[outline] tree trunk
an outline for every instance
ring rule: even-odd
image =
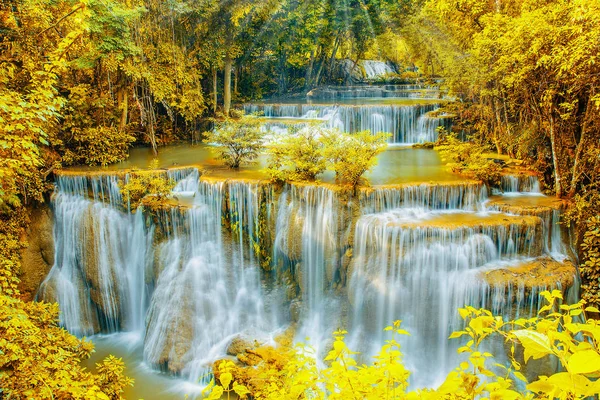
[[[225,116],[229,116],[231,107],[231,84],[232,64],[232,60],[229,56],[225,60],[224,75],[225,73],[224,80],[224,112]]]
[[[213,114],[216,114],[217,110],[218,102],[218,90],[217,83],[218,85],[217,76],[217,68],[213,66],[212,71],[212,88],[213,110]]]
[[[240,67],[236,66],[233,71],[234,73],[234,80],[233,93],[237,95],[238,94],[238,90],[239,72],[239,68]]]
[[[127,123],[128,115],[128,88],[127,81],[120,70],[119,73],[117,98],[118,104],[118,108],[121,112],[120,120],[119,125],[119,130],[124,131],[126,127]]]
[[[309,90],[312,86],[311,83],[314,64],[315,56],[315,52],[314,48],[311,52],[310,59],[306,73],[305,78],[305,89]]]
[[[592,108],[591,100],[592,96],[590,95],[586,106],[586,110],[584,114],[583,121],[581,129],[581,134],[576,149],[576,153],[572,170],[572,177],[568,197],[571,198],[574,196],[577,190],[577,186],[580,178],[582,174],[580,171],[580,161],[585,149],[584,148],[586,144],[589,117],[588,116],[589,112]]]
[[[318,71],[314,81],[314,86],[318,86],[320,81],[324,66],[325,62],[325,59],[324,56],[320,63]]]
[[[329,60],[329,64],[327,70],[327,76],[330,80],[331,77],[333,65],[334,60],[338,50],[340,40],[339,35],[335,38],[334,47],[331,56]]]
[[[347,76],[346,77],[346,84],[351,83],[352,78],[352,74],[356,67],[359,61],[360,58],[360,54],[354,62]]]
[[[124,131],[127,125],[128,115],[128,92],[127,87],[125,87],[120,89],[121,93],[122,91],[121,98],[121,102],[120,106],[121,110],[120,127],[120,131]]]
[[[496,126],[494,129],[494,140],[498,155],[502,155],[502,148],[500,140],[500,136],[503,132],[502,125],[502,120],[501,115],[500,108],[495,98],[492,102],[492,106],[494,110],[496,117]]]
[[[556,141],[556,137],[554,116],[551,113],[549,118],[550,124],[550,135],[552,154],[553,164],[554,168],[555,186],[556,196],[560,198],[562,195],[562,186],[560,169],[558,157],[558,147]]]

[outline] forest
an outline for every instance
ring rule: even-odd
[[[600,0],[4,0],[0,6],[0,398],[17,399],[208,398],[288,399],[585,399],[600,393]],[[138,379],[122,348],[99,351],[96,337],[135,332],[140,365],[156,375]],[[166,388],[194,383],[200,390],[156,395],[134,391],[160,375]],[[421,360],[407,353],[419,348],[433,351]],[[40,248],[46,234],[51,239],[51,257]],[[48,215],[50,229],[40,229],[40,215]],[[32,248],[44,263],[31,263]]]

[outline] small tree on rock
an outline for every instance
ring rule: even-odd
[[[243,164],[249,163],[255,160],[258,156],[263,148],[261,128],[262,120],[256,116],[239,114],[231,118],[226,116],[221,120],[215,121],[215,127],[212,132],[208,132],[204,142],[217,145],[217,158],[221,160],[229,167],[233,169],[237,169]]]
[[[332,168],[336,174],[336,180],[341,183],[348,184],[355,187],[359,184],[364,173],[368,171],[377,164],[376,157],[387,148],[387,141],[390,135],[385,133],[372,134],[367,130],[353,134],[341,134],[332,132],[321,139],[325,145],[325,155]]]
[[[327,164],[324,153],[325,151],[324,144],[321,138],[324,130],[314,127],[307,127],[300,130],[294,128],[290,128],[290,135],[285,137],[277,144],[270,148],[269,152],[270,156],[267,171],[273,179],[280,181],[294,180],[307,181],[312,181],[316,179],[316,176],[325,171]]]

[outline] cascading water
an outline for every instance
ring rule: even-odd
[[[128,215],[114,208],[122,204],[116,176],[98,176],[93,178],[81,177],[62,177],[58,179],[53,201],[55,216],[55,226],[54,231],[57,253],[55,264],[39,290],[42,297],[57,300],[61,306],[61,321],[66,328],[79,335],[88,335],[101,329],[106,332],[114,332],[121,329],[135,329],[140,326],[139,311],[143,309],[146,300],[143,287],[139,287],[139,276],[144,266],[150,246],[141,216]]]
[[[404,207],[427,209],[477,209],[481,203],[487,199],[487,187],[479,182],[462,182],[458,184],[433,184],[405,185],[400,187],[367,189],[363,190],[360,197],[361,206],[364,213],[382,212]]]
[[[316,88],[307,94],[308,98],[333,100],[340,99],[377,98],[436,98],[441,96],[439,89],[422,85],[362,85],[358,86],[329,86]]]
[[[367,79],[371,80],[383,78],[387,75],[395,73],[395,71],[390,65],[386,63],[381,61],[367,60],[362,60],[360,63],[364,69],[365,73]]]
[[[501,178],[501,187],[504,193],[541,193],[541,189],[539,181],[537,177],[529,175],[503,175]]]
[[[299,286],[302,305],[302,317],[297,336],[303,340],[308,337],[312,345],[321,351],[324,342],[328,340],[333,329],[339,327],[341,316],[339,312],[340,302],[333,294],[333,284],[338,270],[341,253],[346,236],[340,213],[344,213],[345,207],[340,204],[334,191],[326,187],[304,186],[292,186],[287,187],[280,198],[274,245],[274,261],[278,268],[292,271]]]
[[[399,318],[413,335],[403,340],[404,352],[416,386],[433,385],[456,364],[455,344],[446,340],[451,330],[462,328],[455,309],[466,306],[487,307],[505,316],[530,315],[537,309],[539,293],[545,289],[570,287],[572,281],[551,277],[543,266],[562,249],[559,229],[550,229],[545,214],[519,214],[489,202],[486,185],[473,181],[408,184],[360,189],[357,197],[334,186],[287,185],[279,192],[271,185],[261,182],[202,180],[197,169],[179,169],[160,173],[175,182],[172,207],[152,213],[125,205],[117,187],[129,176],[59,176],[54,194],[56,263],[40,290],[40,298],[57,300],[61,306],[61,323],[77,335],[131,331],[142,349],[145,364],[175,373],[194,383],[209,377],[211,363],[223,356],[231,340],[240,335],[269,341],[269,335],[295,321],[297,339],[308,338],[319,354],[326,352],[333,329],[347,328],[351,346],[369,356],[383,343],[382,328]],[[539,270],[542,277],[539,284],[513,279],[514,274],[528,276]],[[542,196],[505,196],[514,199],[542,198]],[[548,214],[549,219],[559,217],[559,210]],[[261,263],[274,274],[262,272]],[[502,278],[506,269],[509,279]]]
[[[288,118],[314,120],[322,120],[325,126],[329,128],[337,128],[344,132],[352,133],[367,130],[375,133],[384,132],[392,134],[390,143],[421,143],[427,141],[435,141],[438,135],[437,128],[441,126],[448,127],[448,121],[440,117],[431,117],[427,114],[438,109],[440,105],[432,104],[397,106],[393,105],[385,106],[366,105],[362,106],[347,105],[268,105],[246,104],[243,109],[247,113],[261,112],[275,122],[277,118]]]
[[[177,182],[173,194],[193,193],[193,206],[186,208],[175,207],[157,213],[158,226],[140,210],[134,213],[126,211],[119,194],[117,181],[128,178],[114,176],[110,178],[62,177],[58,179],[54,200],[55,216],[56,263],[40,289],[39,298],[56,300],[61,306],[61,323],[72,332],[81,335],[105,332],[130,331],[143,343],[144,359],[151,365],[160,366],[182,375],[195,382],[208,374],[212,361],[225,354],[225,348],[234,336],[247,332],[257,339],[280,326],[277,301],[265,302],[259,268],[253,256],[252,243],[245,241],[240,232],[253,232],[258,210],[257,185],[230,184],[228,194],[230,219],[236,225],[231,238],[221,229],[225,184],[198,182],[198,170],[168,171],[167,176]]]
[[[271,129],[283,134],[287,133],[284,126],[292,124],[296,125],[304,121],[321,124],[328,128],[336,128],[348,133],[370,130],[374,134],[383,132],[391,134],[390,143],[404,144],[429,142],[437,140],[439,127],[451,128],[451,116],[434,112],[441,106],[444,96],[437,87],[426,87],[422,85],[362,85],[360,86],[329,86],[314,89],[306,95],[308,99],[315,99],[314,103],[309,100],[301,100],[296,103],[273,104],[269,103],[250,103],[242,105],[245,114],[262,114],[267,120],[263,128],[266,132]],[[373,77],[393,72],[384,62],[366,62],[365,69],[369,75]]]

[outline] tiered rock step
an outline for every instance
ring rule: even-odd
[[[419,215],[406,210],[397,210],[390,212],[363,216],[358,222],[356,230],[355,263],[373,262],[375,256],[378,264],[387,263],[400,266],[407,273],[425,268],[432,268],[429,264],[434,263],[439,271],[466,270],[483,266],[490,262],[518,257],[538,257],[543,253],[544,245],[542,219],[534,216],[513,216],[499,213],[451,212],[432,212]]]
[[[487,188],[480,181],[470,180],[460,180],[447,182],[421,182],[393,185],[378,186],[373,188],[361,188],[359,198],[364,213],[380,212],[403,207],[420,207],[428,209],[473,209],[487,197]]]
[[[534,215],[541,216],[553,210],[563,210],[567,204],[562,200],[554,197],[539,195],[519,195],[517,196],[491,196],[486,205],[488,208],[507,213],[518,215]]]
[[[559,290],[563,294],[563,298],[567,299],[569,289],[576,287],[578,273],[575,265],[569,261],[558,261],[546,256],[539,258],[512,262],[507,264],[491,266],[492,269],[479,272],[478,277],[488,286],[487,290],[488,294],[486,307],[497,313],[513,318],[520,317],[530,317],[536,314],[537,310],[544,305],[544,301],[539,294],[546,290]]]
[[[533,288],[569,288],[575,283],[575,279],[577,275],[577,270],[574,264],[569,261],[560,262],[549,257],[542,257],[531,260],[518,261],[511,265],[503,266],[486,271],[481,271],[479,276],[492,287],[501,288],[505,288],[511,285],[515,287],[523,287],[530,290]]]
[[[566,203],[562,200],[552,197],[541,195],[511,195],[507,196],[492,196],[486,204],[488,209],[516,215],[527,216],[536,216],[542,219],[543,223],[545,244],[546,250],[553,253],[561,253],[565,252],[561,237],[561,227],[560,223],[561,213],[566,207]]]
[[[128,170],[106,171],[91,171],[85,172],[73,170],[66,170],[55,173],[56,185],[62,193],[77,195],[114,205],[120,204],[122,200],[119,188],[128,181],[131,175],[156,175],[173,181],[179,183],[192,175],[196,180],[199,175],[198,169],[193,167],[180,167],[180,168],[149,170]]]

